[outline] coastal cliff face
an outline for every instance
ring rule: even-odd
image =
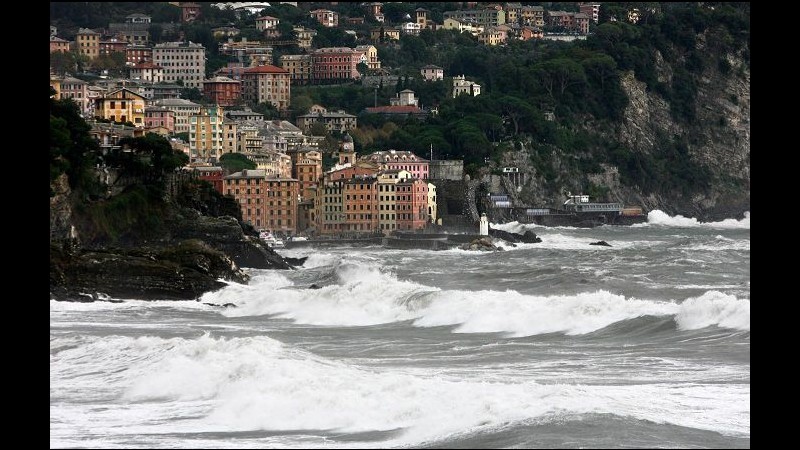
[[[581,150],[546,143],[525,141],[516,150],[505,152],[493,169],[516,167],[526,176],[518,196],[531,206],[556,206],[562,203],[566,192],[589,194],[598,201],[616,201],[650,210],[659,209],[671,215],[679,214],[709,221],[742,217],[750,208],[750,78],[749,45],[734,44],[723,27],[715,26],[695,35],[690,49],[667,46],[671,56],[666,59],[658,49],[652,49],[652,79],[646,84],[631,70],[619,72],[619,85],[628,100],[619,120],[600,120],[590,116],[568,123],[555,119],[555,126],[585,142]]]
[[[244,283],[250,278],[239,268],[292,269],[288,263],[256,237],[247,235],[236,217],[203,215],[197,209],[179,204],[201,207],[206,213],[221,214],[232,211],[230,205],[225,204],[226,199],[205,202],[195,184],[185,184],[180,199],[151,199],[148,207],[105,207],[103,215],[85,202],[77,201],[64,178],[52,183],[50,218],[51,225],[50,254],[50,291],[52,300],[91,301],[108,297],[115,298],[182,300],[196,299],[203,293],[225,287],[225,281]],[[130,223],[114,226],[108,224],[108,215],[133,217]],[[119,198],[112,196],[96,202],[120,202]],[[159,220],[152,220],[157,213]],[[143,226],[143,220],[151,225]]]
[[[742,212],[749,210],[750,196],[750,67],[737,55],[726,55],[733,72],[724,75],[715,67],[708,68],[698,78],[696,99],[693,108],[696,112],[696,119],[690,122],[676,121],[670,113],[670,104],[657,93],[647,90],[645,83],[636,80],[631,72],[622,75],[621,84],[629,99],[623,121],[617,131],[618,140],[636,152],[653,154],[659,152],[664,144],[660,137],[682,136],[687,140],[688,157],[696,163],[708,169],[713,181],[707,190],[697,190],[688,196],[668,191],[645,194],[635,187],[613,186],[613,176],[609,186],[617,196],[651,209],[659,209],[672,214],[678,213],[694,217],[717,219],[741,216]],[[660,81],[671,84],[672,66],[656,52],[656,70]],[[705,43],[704,35],[699,35],[698,49],[703,50]]]

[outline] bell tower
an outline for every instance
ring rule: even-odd
[[[339,153],[339,164],[342,165],[348,163],[355,165],[356,155],[353,139],[348,132],[346,133],[343,139]]]

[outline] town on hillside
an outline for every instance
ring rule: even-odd
[[[437,206],[437,186],[465,179],[464,160],[440,153],[434,140],[415,149],[387,147],[367,152],[356,151],[366,131],[359,124],[381,118],[384,130],[392,120],[427,120],[438,115],[439,101],[407,87],[441,85],[446,81],[444,97],[481,96],[482,85],[461,73],[451,73],[430,61],[411,76],[400,74],[380,59],[378,47],[392,48],[403,37],[443,31],[485,46],[504,46],[514,41],[542,40],[569,41],[585,39],[598,21],[600,3],[550,3],[559,9],[516,3],[455,2],[452,10],[409,8],[408,4],[369,2],[360,3],[248,2],[209,3],[161,2],[143,11],[109,11],[114,22],[99,22],[95,14],[70,12],[84,4],[51,4],[50,49],[50,84],[53,98],[74,100],[103,151],[119,150],[120,139],[157,133],[190,158],[185,170],[239,202],[243,220],[256,228],[287,236],[333,237],[388,234],[398,230],[416,231],[443,224]],[[310,91],[355,84],[371,87],[357,111],[315,102]],[[618,20],[638,21],[638,9]]]

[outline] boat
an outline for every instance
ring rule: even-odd
[[[275,236],[271,231],[267,230],[261,230],[259,234],[259,238],[263,240],[270,248],[284,248],[285,244],[283,240]]]

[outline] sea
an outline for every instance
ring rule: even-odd
[[[309,258],[299,270],[248,270],[253,277],[247,285],[231,284],[196,301],[144,301],[130,298],[88,303],[50,302],[50,448],[750,448],[750,216],[710,223],[653,210],[644,224],[586,229],[506,223],[492,226],[509,232],[534,231],[543,241],[536,244],[501,244],[502,252],[404,250],[353,246],[325,246],[285,249],[279,254]],[[588,245],[604,239],[611,247]]]

